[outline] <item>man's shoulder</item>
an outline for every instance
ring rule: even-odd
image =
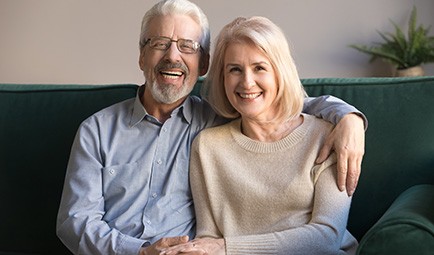
[[[190,105],[189,110],[191,112],[193,119],[193,121],[199,123],[200,126],[209,127],[217,125],[219,125],[225,122],[223,118],[218,116],[208,102],[196,96],[189,96],[188,99],[190,101]]]
[[[127,116],[131,111],[134,105],[134,98],[130,98],[120,102],[113,104],[102,109],[96,112],[87,118],[84,122],[89,121],[92,119],[100,121],[103,121],[109,119],[118,118],[123,116]]]
[[[193,107],[192,108],[193,110],[208,111],[212,111],[214,112],[211,107],[206,101],[199,97],[197,96],[191,95],[187,98],[189,99]]]

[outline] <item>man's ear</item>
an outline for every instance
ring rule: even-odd
[[[201,56],[200,65],[199,76],[203,76],[207,73],[209,66],[210,58],[210,54],[205,54],[207,55]]]
[[[144,61],[145,53],[144,46],[140,51],[139,61],[139,65],[141,70],[144,71],[144,63],[145,65]]]

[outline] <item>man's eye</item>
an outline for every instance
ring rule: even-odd
[[[181,47],[183,49],[189,50],[193,49],[193,46],[188,44],[182,44]]]
[[[163,48],[165,47],[167,43],[162,41],[158,41],[153,44],[154,47]]]

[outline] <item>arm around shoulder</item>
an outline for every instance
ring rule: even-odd
[[[365,130],[367,129],[368,125],[368,121],[365,115],[355,107],[336,97],[328,95],[323,96],[315,97],[306,97],[304,101],[304,105],[303,112],[322,118],[334,124],[338,124],[342,118],[348,114],[354,114],[360,117],[363,122]]]

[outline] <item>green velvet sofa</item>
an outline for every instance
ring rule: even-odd
[[[303,83],[309,95],[313,96],[327,94],[335,95],[358,107],[368,117],[369,125],[366,135],[366,152],[362,166],[362,172],[350,212],[348,227],[360,242],[358,254],[434,254],[434,77],[414,78],[332,78],[304,79]],[[55,235],[55,222],[63,184],[66,166],[72,141],[80,122],[95,112],[109,105],[135,96],[137,85],[131,84],[109,85],[80,85],[0,84],[0,254],[70,254]]]

